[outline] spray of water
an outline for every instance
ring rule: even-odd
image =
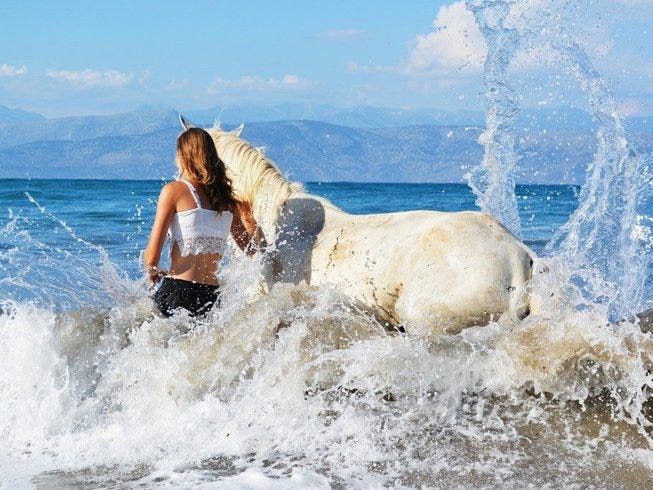
[[[638,211],[651,196],[651,175],[644,155],[639,154],[629,141],[616,107],[616,102],[605,82],[595,70],[587,56],[579,46],[561,33],[551,40],[552,46],[577,79],[587,96],[593,117],[600,124],[597,132],[598,148],[588,169],[587,181],[581,190],[579,206],[566,225],[559,230],[548,246],[570,262],[589,298],[606,302],[612,320],[636,313],[642,307],[646,273],[652,258],[649,248],[649,234],[644,228]],[[603,295],[604,290],[610,290],[613,294]]]
[[[515,132],[514,121],[518,112],[517,95],[509,83],[508,68],[519,52],[547,52],[546,60],[558,71],[562,68],[577,82],[586,96],[591,113],[598,124],[596,153],[588,168],[587,179],[581,190],[579,207],[567,222],[555,235],[546,248],[547,252],[568,264],[572,280],[581,288],[588,302],[606,304],[610,320],[614,321],[640,311],[644,304],[644,283],[652,257],[650,251],[650,232],[640,210],[651,195],[651,175],[646,157],[638,153],[629,141],[616,107],[616,102],[605,81],[594,68],[585,51],[573,40],[565,14],[569,7],[569,2],[557,0],[526,1],[484,0],[469,0],[467,5],[474,15],[488,46],[484,75],[487,97],[487,128],[480,141],[486,146],[483,163],[469,175],[468,181],[478,198],[478,206],[499,218],[514,234],[520,231],[512,176],[517,160],[514,150]]]
[[[647,399],[652,388],[653,348],[650,338],[631,322],[605,327],[605,313],[597,308],[573,311],[582,297],[556,274],[538,276],[537,290],[549,292],[542,316],[531,316],[517,325],[507,318],[448,337],[417,337],[389,333],[354,302],[331,287],[277,284],[262,296],[256,285],[263,257],[245,258],[233,248],[220,275],[222,304],[202,320],[181,314],[166,320],[155,315],[146,288],[99,303],[91,296],[83,306],[43,304],[40,298],[60,280],[56,273],[40,275],[31,295],[0,315],[0,435],[4,449],[0,462],[10,486],[110,486],[120,484],[203,486],[218,481],[236,486],[328,487],[338,485],[353,487],[460,485],[498,486],[601,484],[607,481],[626,486],[640,483],[653,468]],[[28,254],[15,254],[23,247],[38,252],[47,248],[23,232],[47,228],[70,237],[70,253],[52,253],[44,263],[52,272],[72,265],[76,279],[65,291],[65,295],[85,294],[84,283],[103,290],[108,279],[131,283],[96,265],[98,250],[41,205],[34,216],[10,219],[3,241],[7,246],[0,262],[14,272],[27,265]],[[95,261],[78,257],[91,248]]]
[[[515,193],[514,171],[518,158],[514,150],[514,122],[519,112],[516,93],[509,83],[508,68],[519,45],[519,35],[516,29],[505,26],[506,20],[510,13],[510,2],[485,1],[467,2],[468,7],[474,15],[488,46],[488,51],[484,66],[484,80],[486,91],[486,128],[479,138],[479,143],[484,144],[485,150],[482,164],[474,168],[466,177],[470,186],[477,197],[476,203],[480,209],[493,215],[518,237],[521,229]]]
[[[129,280],[112,262],[104,249],[80,237],[68,224],[51,213],[27,192],[27,200],[39,211],[31,214],[10,211],[7,222],[0,232],[3,246],[0,250],[0,285],[4,294],[4,301],[28,301],[58,311],[92,306],[97,308],[108,307],[123,302],[134,294],[140,285]],[[51,233],[66,235],[71,246],[55,246],[32,235],[40,228],[49,229]]]

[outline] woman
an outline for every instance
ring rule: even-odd
[[[219,291],[216,274],[230,232],[240,248],[250,255],[254,253],[254,243],[257,236],[257,228],[248,205],[238,202],[234,197],[230,179],[226,176],[225,165],[218,156],[211,136],[201,128],[190,128],[181,134],[177,141],[176,163],[179,169],[179,180],[164,185],[159,196],[156,214],[148,244],[142,257],[151,283],[162,282],[154,297],[155,305],[164,316],[170,316],[177,308],[183,308],[194,316],[206,313],[217,302]],[[170,235],[170,268],[167,272],[158,267],[166,235]]]

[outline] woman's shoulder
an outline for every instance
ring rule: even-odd
[[[183,192],[183,183],[178,181],[173,181],[164,185],[161,189],[159,197],[159,202],[163,202],[176,203],[179,199]]]
[[[185,187],[184,183],[180,181],[172,181],[167,183],[162,187],[161,192],[162,195],[176,196],[180,193],[184,191]]]
[[[171,189],[169,190],[181,189],[185,187],[185,185],[182,181],[178,180],[174,180],[167,183],[163,186],[163,189]]]

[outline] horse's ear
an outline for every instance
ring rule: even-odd
[[[231,131],[231,132],[234,136],[239,137],[242,132],[244,128],[244,124],[240,123],[242,124],[240,125]]]
[[[186,119],[180,114],[178,115],[179,119],[179,120],[184,130],[186,130],[190,128],[197,127],[196,125]]]

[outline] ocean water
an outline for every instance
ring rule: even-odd
[[[146,243],[155,210],[157,196],[165,181],[25,180],[0,180],[1,209],[6,210],[0,222],[5,228],[10,222],[27,223],[31,238],[56,248],[73,247],[77,257],[98,262],[98,253],[94,245],[102,247],[114,265],[134,279],[139,273],[139,255]],[[370,184],[348,183],[307,183],[308,192],[325,197],[349,213],[366,214],[425,209],[447,211],[478,210],[473,193],[466,184]],[[517,192],[524,229],[523,238],[527,244],[537,250],[542,248],[552,237],[555,230],[565,223],[578,204],[579,186],[526,186],[518,186]]]
[[[497,323],[468,329],[459,335],[428,338],[389,334],[333,288],[279,285],[262,297],[251,296],[247,289],[256,277],[257,260],[229,256],[221,277],[224,287],[223,304],[201,322],[182,315],[165,321],[152,315],[148,289],[139,272],[139,257],[147,238],[161,181],[4,180],[0,182],[0,338],[0,481],[5,487],[112,486],[129,485],[197,487],[298,488],[416,486],[649,486],[653,473],[650,396],[653,341],[635,322],[606,323],[606,309],[550,302],[544,316],[527,318],[519,326]],[[309,183],[308,189],[354,214],[416,209],[475,210],[475,196],[466,185]],[[545,245],[578,207],[579,189],[571,186],[516,186],[523,240],[545,257]],[[551,273],[550,283],[537,286],[557,293],[571,288]]]

